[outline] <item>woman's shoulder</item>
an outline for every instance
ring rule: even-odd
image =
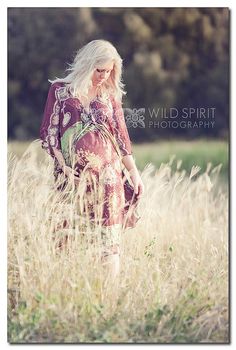
[[[70,95],[68,87],[66,83],[62,82],[53,82],[52,84],[51,82],[50,90],[54,92],[59,101],[63,101],[71,97],[70,96]]]
[[[66,84],[63,82],[50,82],[49,90],[50,89],[54,90],[65,87]]]

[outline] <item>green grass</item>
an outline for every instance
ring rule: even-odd
[[[103,312],[104,304],[96,305],[91,304],[88,310],[87,318],[82,317],[72,326],[68,333],[68,323],[64,320],[60,320],[57,314],[50,310],[44,311],[45,305],[39,305],[29,312],[25,302],[23,308],[21,304],[16,313],[9,312],[8,321],[8,339],[10,343],[28,343],[26,342],[41,343],[112,343],[116,342],[133,343],[182,343],[201,343],[203,331],[197,336],[198,327],[194,324],[194,320],[208,312],[211,313],[211,305],[206,303],[205,299],[186,292],[186,294],[179,303],[172,311],[168,305],[156,305],[141,317],[134,320],[127,320],[124,328],[124,320],[127,316],[124,310],[118,313],[114,312],[109,318],[104,317]],[[208,343],[216,341],[222,342],[222,339],[227,338],[227,333],[224,329],[220,335],[218,330],[212,334]],[[126,331],[129,341],[124,341],[124,333]],[[158,329],[159,325],[162,328],[161,335]],[[80,313],[79,308],[76,312]]]
[[[147,163],[152,163],[158,167],[162,163],[167,163],[172,155],[176,155],[175,162],[178,160],[182,160],[181,168],[182,168],[190,172],[193,165],[197,165],[201,167],[202,172],[206,169],[207,163],[211,162],[214,167],[221,163],[222,163],[222,173],[227,177],[228,167],[228,144],[224,141],[211,141],[202,139],[197,141],[180,141],[176,140],[172,141],[162,141],[154,143],[147,143],[134,145],[133,148],[134,155],[139,168],[143,169]]]
[[[173,163],[173,167],[177,166],[177,161],[182,160],[181,168],[190,173],[192,166],[197,165],[201,167],[199,174],[203,173],[206,169],[208,163],[212,163],[212,168],[222,163],[221,174],[221,180],[227,183],[228,171],[228,144],[226,141],[216,140],[198,139],[200,140],[188,141],[184,140],[162,141],[151,143],[133,144],[133,153],[137,166],[142,171],[147,163],[153,163],[157,168],[163,163],[168,163],[171,157],[175,156]],[[22,155],[29,145],[31,141],[27,142],[11,141],[8,146],[8,150],[18,156]]]

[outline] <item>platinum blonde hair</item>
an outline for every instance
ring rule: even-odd
[[[93,40],[77,51],[73,63],[65,70],[71,72],[64,78],[58,78],[48,81],[52,83],[59,82],[65,82],[71,93],[75,97],[87,96],[89,88],[92,86],[92,77],[95,70],[108,62],[113,61],[113,68],[108,79],[100,87],[100,96],[107,98],[110,94],[120,101],[122,100],[122,95],[127,93],[124,90],[124,85],[121,80],[122,78],[122,59],[114,46],[109,41],[103,40]]]

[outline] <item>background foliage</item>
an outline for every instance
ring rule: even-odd
[[[135,108],[172,108],[195,107],[216,108],[216,123],[214,128],[187,129],[175,128],[158,129],[152,128],[130,128],[130,135],[135,142],[148,141],[175,136],[189,138],[202,136],[222,138],[228,137],[229,94],[228,90],[229,70],[229,10],[224,8],[99,8],[8,8],[8,71],[9,111],[8,128],[9,138],[23,140],[38,137],[40,123],[49,86],[48,79],[64,76],[67,64],[72,61],[77,50],[88,41],[100,38],[108,39],[116,46],[124,61],[124,80],[128,94],[124,100],[124,107]]]

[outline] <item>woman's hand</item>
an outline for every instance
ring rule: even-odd
[[[75,176],[80,174],[75,170],[68,166],[66,166],[64,158],[61,151],[54,147],[52,148],[55,156],[63,172],[70,180],[70,181],[74,181],[74,184],[77,185],[79,184],[79,180],[78,177]]]
[[[135,195],[136,194],[138,194],[138,198],[140,198],[144,192],[144,185],[141,178],[139,173],[137,169],[138,168],[134,168],[129,171],[129,172],[134,188]]]
[[[122,161],[126,168],[129,172],[134,188],[135,194],[138,194],[138,199],[143,194],[144,190],[144,185],[142,181],[137,168],[135,164],[135,162],[132,155],[130,154],[128,154],[122,158]]]
[[[79,178],[75,175],[79,175],[79,173],[75,170],[68,166],[64,166],[63,169],[64,174],[72,181],[74,181],[75,185],[78,185],[79,183]]]

